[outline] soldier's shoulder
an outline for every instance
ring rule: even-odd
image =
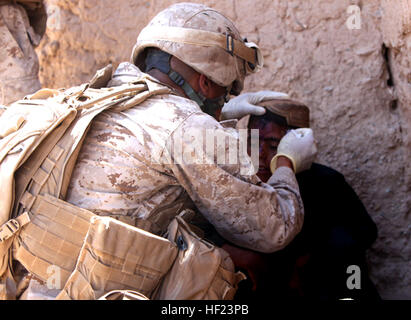
[[[189,121],[190,116],[194,114],[201,114],[203,113],[200,107],[195,102],[183,97],[176,95],[167,93],[167,94],[156,95],[146,100],[142,109],[147,116],[151,115],[153,117],[166,120],[167,119],[171,120],[174,123],[180,123],[183,121]]]
[[[201,110],[197,103],[191,100],[181,96],[175,94],[165,93],[167,94],[158,95],[151,98],[148,100],[152,103],[161,103],[166,105],[171,109],[178,109],[183,111],[192,112],[201,112]]]

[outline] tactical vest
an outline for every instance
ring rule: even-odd
[[[139,81],[118,87],[95,89],[86,84],[60,92],[46,89],[41,90],[27,99],[12,104],[2,115],[0,119],[1,138],[0,143],[0,183],[2,196],[0,202],[0,276],[11,277],[10,249],[14,239],[14,256],[29,270],[44,280],[44,272],[49,265],[61,265],[68,274],[72,271],[81,245],[88,228],[89,212],[75,209],[77,217],[72,221],[65,220],[65,214],[68,204],[58,199],[64,199],[73,168],[85,136],[92,120],[100,113],[108,109],[121,111],[137,105],[151,96],[171,92],[168,88],[152,81],[146,77],[142,77]],[[64,243],[58,253],[48,260],[39,257],[48,257],[43,245],[55,245],[58,237]],[[51,211],[50,202],[54,203],[55,211]],[[65,237],[73,237],[69,245]],[[49,202],[45,201],[43,196],[48,196]],[[53,228],[53,232],[48,232],[48,228]],[[54,214],[54,218],[49,215]]]
[[[111,290],[133,290],[150,298],[173,299],[204,298],[211,297],[215,299],[232,298],[241,275],[234,273],[234,267],[223,259],[224,251],[209,245],[191,233],[176,238],[170,235],[189,227],[180,219],[174,219],[168,240],[145,231],[148,221],[130,221],[126,224],[109,217],[99,217],[87,210],[76,207],[64,200],[73,169],[84,139],[92,121],[97,115],[106,110],[121,111],[134,107],[153,95],[170,93],[170,89],[144,76],[131,84],[110,88],[92,89],[88,84],[62,91],[43,89],[27,99],[16,102],[7,109],[0,118],[0,184],[2,196],[0,200],[0,273],[4,299],[9,297],[9,281],[13,278],[12,259],[18,260],[30,273],[47,283],[52,269],[58,268],[62,289],[57,299],[97,299]],[[204,267],[193,271],[193,276],[186,286],[180,286],[180,290],[167,292],[162,283],[176,283],[176,273],[180,276],[178,259],[187,254],[189,246],[196,249],[190,253],[199,253],[205,247],[213,267],[203,271],[210,271],[212,275],[205,287],[197,287],[197,292],[188,294],[186,288],[195,286],[194,276]],[[179,248],[178,241],[186,244]]]

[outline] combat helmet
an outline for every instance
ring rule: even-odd
[[[179,59],[220,86],[231,88],[230,94],[238,95],[243,88],[245,75],[259,71],[263,64],[263,58],[257,45],[242,38],[238,30],[228,18],[215,10],[201,4],[187,3],[179,3],[171,6],[157,14],[145,28],[140,33],[132,52],[131,61],[144,71],[144,52],[146,48],[152,47],[157,48]]]

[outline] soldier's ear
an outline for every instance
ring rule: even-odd
[[[205,96],[206,98],[211,92],[212,88],[212,84],[211,80],[206,77],[205,75],[201,74],[200,75],[198,79],[198,83],[201,94]]]

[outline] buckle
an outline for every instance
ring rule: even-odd
[[[188,248],[187,243],[186,244],[185,240],[181,234],[180,236],[178,236],[176,243],[179,250],[184,251]]]
[[[230,35],[229,35],[227,31],[226,36],[226,47],[228,48],[225,50],[233,56],[234,54],[234,38]]]
[[[14,235],[20,228],[20,223],[15,219],[11,219],[1,226],[0,231],[0,242],[2,242],[8,239]]]

